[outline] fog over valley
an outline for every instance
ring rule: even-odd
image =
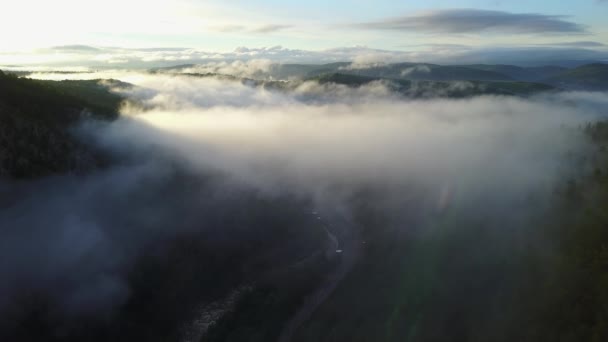
[[[141,71],[86,74],[87,79],[114,79],[119,81],[98,81],[124,98],[121,117],[113,121],[84,120],[72,128],[72,134],[112,160],[102,168],[86,174],[56,175],[32,182],[4,184],[4,192],[9,194],[0,216],[4,226],[13,228],[2,230],[2,260],[16,260],[2,267],[3,312],[15,310],[13,300],[32,291],[54,303],[52,315],[60,321],[112,315],[134,296],[131,275],[138,262],[153,247],[161,258],[174,240],[183,236],[202,235],[215,249],[225,244],[228,251],[251,242],[255,247],[285,243],[286,255],[295,254],[291,263],[323,246],[323,226],[334,222],[318,222],[316,214],[350,222],[363,219],[358,217],[361,205],[373,207],[397,236],[424,232],[444,215],[457,215],[489,223],[496,234],[511,235],[514,222],[524,222],[545,209],[561,179],[580,175],[586,171],[579,165],[592,148],[580,128],[604,117],[608,95],[600,92],[546,92],[528,98],[488,95],[460,99],[436,97],[421,99],[402,97],[385,83],[376,81],[356,87],[310,81],[283,91],[220,77],[192,77],[178,74],[150,74]],[[266,223],[273,215],[283,216],[286,210],[296,213],[281,220],[299,230],[289,234],[310,240],[315,235],[320,246],[301,246],[302,242],[263,234],[285,234]],[[360,245],[371,232],[362,232],[362,222],[330,233],[340,239],[355,239]],[[35,77],[67,79],[83,77],[79,74],[38,74]],[[259,271],[281,266],[287,260],[273,261],[271,257]],[[250,206],[262,206],[262,213],[248,213]],[[245,275],[247,285],[260,275]],[[198,275],[206,279],[204,266]],[[380,229],[371,225],[365,231]]]
[[[30,2],[8,6],[8,21],[0,23],[6,44],[0,51],[0,341],[290,342],[335,341],[602,341],[607,339],[608,145],[608,32],[602,16],[607,3],[591,0],[574,4],[456,1],[449,6],[410,2],[276,4],[266,0],[232,3],[190,1],[88,5],[62,0],[51,6]],[[6,35],[30,6],[48,14],[31,14],[31,27]]]

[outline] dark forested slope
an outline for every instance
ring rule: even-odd
[[[556,85],[565,89],[582,90],[608,90],[608,64],[602,63],[594,63],[580,66],[576,68],[565,70],[546,79],[543,82]]]
[[[96,154],[90,147],[74,138],[70,130],[82,117],[92,117],[108,121],[117,117],[122,97],[111,92],[97,80],[87,81],[47,81],[33,80],[5,74],[0,71],[0,177],[26,178],[64,172],[76,171],[90,168],[100,162],[101,156]]]

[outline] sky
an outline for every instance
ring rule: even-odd
[[[509,0],[427,0],[423,1],[371,0],[298,1],[284,0],[235,0],[229,1],[169,0],[58,0],[54,1],[23,0],[4,3],[1,7],[4,14],[0,26],[0,65],[71,64],[130,66],[135,61],[160,64],[176,61],[191,61],[208,59],[277,58],[287,61],[320,62],[354,58],[369,53],[390,55],[395,59],[446,61],[453,59],[474,62],[493,61],[492,53],[504,54],[508,50],[521,55],[522,49],[538,54],[554,55],[558,53],[565,59],[605,59],[608,42],[608,0]],[[268,55],[265,51],[278,46],[285,51]],[[238,55],[239,48],[258,52]]]

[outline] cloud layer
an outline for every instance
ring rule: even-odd
[[[433,44],[404,46],[402,50],[384,50],[361,46],[335,48],[317,51],[285,48],[281,46],[260,47],[256,48],[242,46],[227,52],[221,52],[188,48],[147,48],[131,49],[116,47],[98,47],[77,45],[61,46],[24,53],[0,53],[0,68],[7,68],[27,70],[45,69],[50,70],[67,67],[96,69],[119,68],[144,68],[170,66],[185,64],[231,63],[235,61],[268,60],[278,63],[325,63],[353,61],[357,64],[406,62],[417,62],[447,64],[487,63],[533,65],[569,65],[594,61],[608,61],[608,49],[605,44],[594,41],[569,41],[537,44],[477,47],[459,44]],[[242,28],[224,27],[223,30],[239,30]]]
[[[585,33],[585,28],[581,25],[565,20],[565,16],[548,15],[529,13],[512,13],[508,12],[474,9],[447,9],[424,12],[416,15],[393,18],[358,24],[354,27],[365,29],[388,30],[394,30],[406,32],[449,33],[477,33],[482,32],[505,33],[525,33],[540,34],[545,33],[578,34]]]

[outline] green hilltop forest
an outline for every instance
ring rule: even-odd
[[[567,89],[586,90],[608,90],[608,64],[600,63],[596,63],[594,64],[588,64],[575,68],[562,71],[545,80],[547,82]]]

